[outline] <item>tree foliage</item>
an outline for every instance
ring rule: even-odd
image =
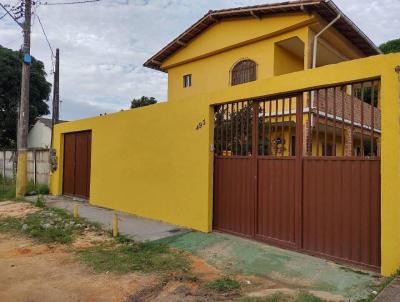
[[[5,48],[0,45],[0,148],[16,148],[17,116],[18,105],[20,100],[21,74],[22,68],[22,53],[19,51],[15,51]],[[49,114],[49,108],[47,103],[51,90],[51,84],[46,79],[46,73],[42,62],[33,58],[31,66],[30,85],[29,110],[29,127],[31,127],[37,118],[43,115]]]
[[[141,98],[137,99],[133,99],[131,103],[131,109],[142,107],[154,104],[158,103],[157,102],[157,101],[154,97],[150,97],[142,96]]]
[[[392,53],[400,52],[400,38],[398,39],[392,40],[385,43],[379,46],[380,50],[385,54]]]

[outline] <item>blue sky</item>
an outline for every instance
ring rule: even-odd
[[[64,6],[41,6],[36,10],[45,28],[53,48],[60,47],[61,57],[61,118],[71,120],[129,108],[131,98],[144,95],[153,96],[160,100],[166,100],[167,90],[167,79],[166,74],[142,67],[143,63],[150,57],[201,17],[210,9],[215,9],[275,2],[280,1],[256,0],[104,0],[98,3]],[[400,37],[400,0],[382,0],[378,1],[362,0],[335,0],[336,4],[377,44]],[[44,62],[49,75],[48,80],[52,83],[50,51],[43,36],[38,21],[34,18],[32,33],[32,54]],[[22,35],[19,27],[7,17],[0,20],[0,45],[14,49],[19,49],[22,42]],[[0,0],[3,4],[15,4],[17,0]],[[50,3],[59,0],[46,0]]]

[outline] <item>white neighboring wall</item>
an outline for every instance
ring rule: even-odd
[[[28,148],[48,148],[50,147],[51,137],[51,129],[42,122],[38,120],[28,133]]]

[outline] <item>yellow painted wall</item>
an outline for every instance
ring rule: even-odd
[[[96,118],[60,124],[55,127],[54,142],[59,161],[59,169],[51,176],[51,190],[54,195],[62,194],[62,133],[80,130],[93,129],[91,184],[91,203],[177,224],[205,231],[211,231],[212,195],[212,154],[209,149],[213,141],[213,129],[210,105],[240,99],[246,99],[365,79],[381,77],[382,141],[382,274],[387,275],[393,273],[400,265],[400,205],[397,186],[400,181],[400,153],[399,92],[398,75],[393,69],[400,64],[400,53],[366,58],[283,75],[275,77],[263,78],[257,81],[241,85],[213,90],[198,91],[196,95],[145,108],[137,109]],[[199,130],[195,130],[197,124],[206,119],[206,126]],[[212,67],[217,70],[218,65]]]
[[[199,95],[200,94],[209,93],[230,87],[230,69],[239,61],[245,58],[249,58],[253,60],[258,64],[257,69],[257,79],[266,79],[274,76],[274,65],[284,65],[287,61],[282,61],[274,62],[274,49],[275,43],[293,37],[299,37],[304,43],[308,38],[308,32],[306,27],[284,34],[267,39],[227,51],[222,54],[212,56],[168,69],[168,101],[173,102]],[[192,87],[186,88],[183,87],[183,76],[187,74],[192,74]],[[285,59],[280,57],[277,59]]]
[[[276,44],[275,43],[274,50],[274,76],[282,75],[288,73],[298,71],[300,71],[304,69],[304,57],[300,58],[296,56],[295,55],[284,48]]]
[[[249,43],[261,40],[292,31],[299,27],[304,27],[311,23],[316,22],[316,19],[304,13],[302,14],[296,14],[273,16],[261,19],[249,18],[244,18],[222,21],[211,27],[190,42],[188,46],[181,49],[162,63],[162,68],[169,69],[173,66],[192,60],[200,58],[204,56],[209,56],[228,49],[234,47],[242,46]]]
[[[59,158],[59,169],[52,175],[51,190],[54,195],[62,194],[62,166],[63,158],[62,133],[88,129],[92,129],[92,151],[90,197],[90,202],[95,205],[116,209],[197,229],[206,232],[210,230],[209,182],[209,174],[210,148],[207,144],[210,140],[209,109],[207,105],[201,107],[197,101],[188,100],[184,103],[164,103],[142,108],[79,121],[59,124],[55,129],[54,142]],[[196,124],[204,119],[208,122],[202,130],[196,130]]]

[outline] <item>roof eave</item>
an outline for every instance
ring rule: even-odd
[[[380,50],[344,13],[330,0],[305,0],[307,1],[289,2],[285,2],[274,4],[243,7],[231,9],[226,9],[214,11],[211,10],[198,21],[190,27],[184,32],[145,62],[142,66],[159,71],[166,72],[161,66],[166,59],[174,53],[185,46],[197,34],[193,34],[192,31],[202,32],[202,30],[197,27],[202,26],[207,28],[213,25],[230,14],[244,14],[248,13],[250,18],[256,13],[262,11],[267,12],[265,11],[284,9],[294,9],[293,12],[296,12],[296,7],[300,11],[309,12],[309,9],[314,9],[318,14],[318,8],[323,9],[319,6],[326,5],[337,14],[341,14],[346,25],[348,25],[366,42],[367,52],[360,46],[357,47],[367,56],[381,54]]]

